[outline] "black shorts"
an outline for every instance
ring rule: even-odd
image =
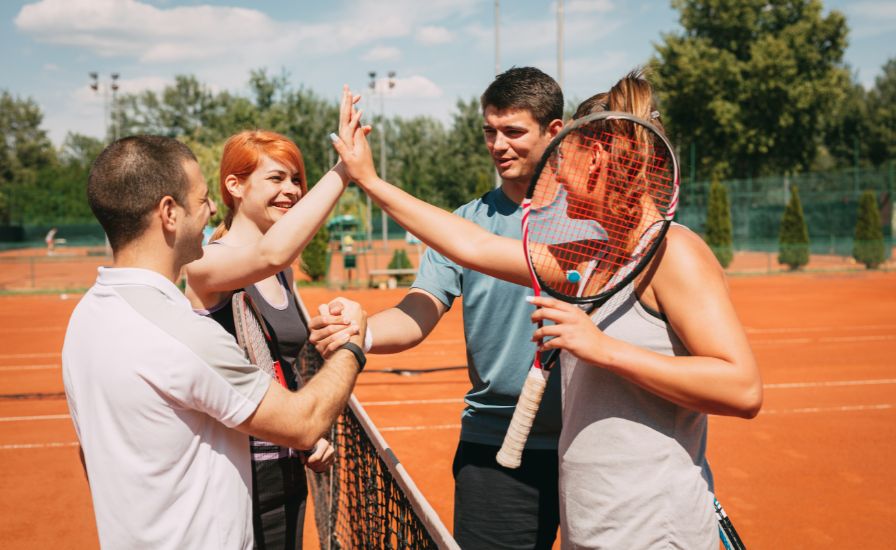
[[[293,550],[302,548],[304,519],[308,492],[305,467],[301,459],[294,453],[290,455],[289,450],[269,443],[264,443],[252,438],[253,524],[256,550]]]
[[[492,549],[550,549],[555,541],[559,524],[558,459],[557,450],[524,450],[521,468],[509,469],[497,464],[495,457],[500,447],[460,441],[454,458],[453,469],[455,484],[454,536],[463,550]]]

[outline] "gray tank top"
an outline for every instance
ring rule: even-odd
[[[565,352],[561,356],[562,369],[563,425],[559,445],[561,518],[564,548],[657,548],[718,549],[719,540],[713,505],[712,477],[705,455],[707,428],[707,415],[674,404],[609,371],[583,362]],[[688,351],[664,319],[642,307],[630,283],[591,317],[607,335],[665,355],[689,355]]]

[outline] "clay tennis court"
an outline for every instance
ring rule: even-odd
[[[890,548],[893,542],[887,526],[896,525],[896,507],[888,493],[896,484],[892,463],[896,446],[896,273],[858,271],[733,277],[729,281],[733,298],[761,367],[766,390],[762,413],[753,421],[711,417],[708,450],[719,496],[749,548]],[[0,478],[0,546],[7,548],[96,548],[97,542],[88,489],[78,458],[76,440],[62,392],[60,353],[67,319],[80,296],[51,294],[0,296]],[[391,356],[372,356],[355,392],[446,525],[451,525],[452,493],[450,466],[459,431],[459,416],[468,382],[463,369],[408,376],[371,372],[378,369],[455,367],[465,365],[460,311],[455,307],[424,344],[409,352]],[[397,302],[405,290],[345,291],[372,313]],[[309,287],[301,293],[311,308],[339,292]]]

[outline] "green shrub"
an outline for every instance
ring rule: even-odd
[[[799,197],[798,189],[795,185],[790,187],[791,195],[782,217],[779,236],[779,248],[778,263],[789,266],[790,270],[795,270],[807,264],[809,260],[809,235]]]
[[[853,258],[858,262],[863,264],[869,269],[877,268],[885,259],[885,247],[880,214],[875,194],[871,191],[865,191],[860,197],[858,205],[858,212],[853,250]]]
[[[711,184],[707,206],[706,232],[705,240],[722,266],[726,268],[730,265],[733,257],[732,232],[732,225],[729,202],[726,188],[715,179]]]
[[[403,249],[396,249],[393,253],[393,255],[387,267],[390,269],[412,269],[413,266],[405,250]],[[399,282],[403,282],[412,278],[412,275],[400,275],[396,277]]]
[[[314,281],[318,281],[322,279],[326,276],[328,268],[328,252],[329,232],[325,226],[322,226],[305,248],[302,254],[302,267],[306,274]]]

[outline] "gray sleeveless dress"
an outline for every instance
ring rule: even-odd
[[[652,548],[718,549],[719,537],[713,506],[712,476],[705,455],[707,428],[707,415],[678,406],[604,369],[580,361],[567,352],[562,353],[563,425],[559,445],[561,519],[563,548],[642,549]],[[663,318],[640,305],[631,283],[599,309],[592,318],[607,335],[665,355],[689,355],[687,350]]]

